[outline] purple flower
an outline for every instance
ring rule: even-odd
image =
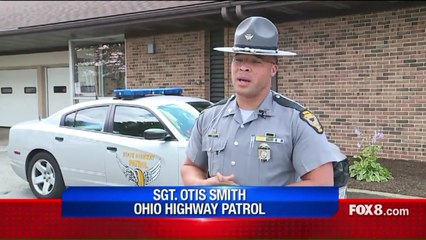
[[[375,130],[375,132],[371,139],[371,144],[375,144],[377,140],[383,138],[384,136],[383,132],[380,130]]]
[[[356,137],[360,137],[362,134],[361,130],[357,127],[355,129],[355,134],[358,136]]]

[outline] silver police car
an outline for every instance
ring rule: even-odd
[[[194,124],[201,111],[213,103],[199,98],[181,96],[182,89],[177,88],[157,89],[116,90],[114,98],[96,100],[79,103],[68,107],[44,119],[17,124],[10,129],[8,151],[12,168],[20,177],[29,182],[30,187],[35,196],[39,198],[60,198],[66,186],[90,186],[103,185],[116,186],[135,185],[139,186],[152,185],[182,185],[179,169],[185,157],[185,150]]]

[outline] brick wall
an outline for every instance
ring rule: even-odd
[[[346,154],[351,155],[357,153],[357,139],[353,128],[358,127],[372,135],[375,129],[382,129],[385,137],[379,141],[384,146],[381,154],[382,158],[426,161],[426,11],[426,7],[364,14],[283,23],[278,25],[281,35],[280,48],[296,51],[298,56],[280,59],[279,81],[279,91],[310,108],[320,119],[332,141],[338,143]]]
[[[205,83],[206,75],[206,71],[205,62],[207,58],[205,55],[205,34],[203,30],[198,32],[191,32],[161,35],[155,36],[135,38],[130,38],[126,40],[127,88],[170,87],[183,87],[185,95],[192,96],[205,97],[207,89],[209,85]],[[147,45],[151,42],[155,42],[155,54],[147,54]]]
[[[320,119],[331,141],[337,143],[348,156],[358,153],[357,144],[359,140],[354,133],[355,127],[359,127],[371,136],[376,129],[384,130],[384,138],[378,141],[384,146],[381,154],[382,158],[426,161],[426,119],[426,7],[372,13],[280,23],[278,27],[281,34],[280,48],[297,52],[298,56],[281,58],[278,76],[278,91],[303,104],[312,110]],[[158,87],[177,86],[184,87],[186,95],[209,98],[208,36],[204,31],[196,32],[180,33],[128,39],[126,43],[127,79],[127,87]],[[231,95],[233,90],[230,81],[230,60],[225,53],[225,96]],[[233,41],[234,28],[225,29],[225,45],[231,46]],[[147,54],[147,44],[155,39],[156,54]]]

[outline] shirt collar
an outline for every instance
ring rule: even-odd
[[[257,116],[261,115],[263,111],[264,113],[263,117],[264,116],[269,117],[267,116],[272,116],[273,112],[272,113],[273,99],[273,95],[272,91],[269,91],[268,95],[267,95],[258,108],[254,110]],[[225,109],[225,114],[224,112],[223,117],[226,117],[231,115],[235,115],[238,110],[239,112],[239,108],[237,104],[236,98],[235,97],[227,107],[227,109]]]

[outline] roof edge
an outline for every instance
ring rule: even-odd
[[[220,1],[218,2],[208,2],[186,6],[169,8],[153,11],[139,12],[116,15],[102,17],[77,20],[57,23],[29,26],[11,30],[0,31],[0,36],[5,36],[25,34],[53,31],[87,27],[93,27],[101,25],[105,26],[110,25],[116,25],[122,23],[126,23],[143,20],[148,21],[162,21],[165,19],[169,19],[180,18],[189,15],[205,15],[213,13],[220,13],[220,9],[223,7],[231,6],[230,1]]]

